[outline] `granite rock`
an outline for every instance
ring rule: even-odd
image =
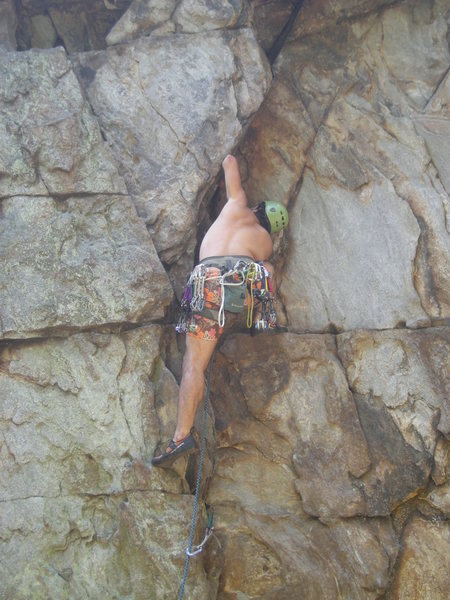
[[[63,48],[46,51],[32,50],[28,52],[0,54],[0,138],[1,142],[0,161],[0,198],[19,195],[55,195],[117,193],[126,193],[126,188],[109,149],[103,141],[100,129],[87,104]]]
[[[164,430],[155,407],[157,403],[176,408],[176,397],[170,389],[160,385],[163,364],[161,354],[163,328],[150,326],[118,335],[93,333],[74,335],[66,339],[26,342],[4,346],[0,355],[2,397],[0,423],[1,488],[2,514],[0,525],[1,576],[0,597],[20,599],[49,597],[78,598],[108,594],[112,588],[121,597],[148,598],[149,590],[153,598],[168,598],[177,593],[184,559],[193,500],[183,471],[150,469],[149,460]],[[199,562],[194,568],[197,576],[188,583],[187,589],[205,598],[209,583]],[[200,514],[198,537],[204,522]]]
[[[50,197],[16,196],[3,201],[0,217],[0,287],[2,300],[0,310],[0,337],[17,338],[42,336],[47,331],[69,331],[107,324],[156,320],[164,317],[164,309],[172,298],[172,289],[144,225],[138,217],[128,196],[100,195],[80,198],[75,196],[63,200]]]
[[[449,280],[450,246],[448,236],[448,195],[446,191],[445,134],[448,116],[447,101],[449,52],[446,40],[448,13],[443,2],[416,2],[383,7],[378,13],[373,9],[387,3],[311,3],[304,6],[274,66],[274,79],[269,95],[240,147],[247,194],[251,198],[271,196],[287,205],[291,214],[290,249],[277,257],[280,265],[284,264],[284,276],[280,287],[289,326],[297,332],[341,331],[359,328],[382,329],[400,326],[420,327],[449,318]],[[322,11],[332,18],[342,12],[353,19],[340,21],[338,26],[318,17]],[[304,30],[314,14],[316,30]],[[408,44],[414,44],[422,58],[413,61],[414,52]],[[406,75],[417,64],[417,78]],[[398,23],[403,34],[395,37]],[[410,37],[402,46],[402,35]]]
[[[382,519],[366,521],[361,519],[347,520],[328,525],[298,515],[286,514],[261,514],[226,503],[220,503],[217,508],[221,512],[216,524],[216,534],[221,547],[211,546],[210,551],[212,564],[221,557],[218,598],[231,599],[238,594],[244,599],[261,598],[269,600],[286,597],[301,597],[310,600],[341,597],[360,599],[377,599],[387,586],[389,574],[398,552],[398,542],[390,522]]]
[[[223,31],[145,37],[123,46],[111,47],[105,52],[80,54],[76,61],[76,69],[106,138],[110,143],[139,214],[146,222],[160,256],[165,263],[172,263],[187,250],[192,254],[195,243],[196,212],[207,185],[211,184],[224,156],[236,143],[245,125],[261,103],[270,81],[270,70],[250,29],[242,29],[230,34]]]
[[[15,7],[13,0],[0,0],[0,48],[9,51],[15,51],[17,46],[16,42],[15,33],[17,22]]]
[[[369,511],[391,511],[397,504],[417,495],[426,485],[430,475],[435,454],[442,473],[442,464],[439,431],[448,436],[449,421],[448,388],[448,366],[445,359],[449,352],[449,340],[447,328],[433,330],[417,331],[357,332],[338,336],[339,355],[346,369],[350,386],[355,396],[360,419],[373,459],[372,470],[362,478]]]
[[[384,329],[398,326],[402,322],[409,326],[426,325],[429,321],[413,284],[413,270],[420,229],[409,206],[397,195],[393,187],[388,181],[378,184],[369,184],[357,195],[336,185],[325,188],[319,184],[312,173],[306,171],[296,205],[291,218],[291,253],[280,289],[287,309],[288,322],[295,331],[349,330],[359,328]]]
[[[327,521],[334,518],[355,516],[364,511],[365,501],[357,482],[371,466],[367,444],[359,422],[357,411],[338,357],[332,336],[297,336],[289,334],[279,335],[269,346],[261,347],[251,337],[240,334],[227,339],[222,351],[226,360],[214,388],[224,390],[214,402],[216,420],[219,430],[219,449],[215,476],[211,484],[211,496],[239,498],[250,509],[269,514],[305,512]],[[236,386],[225,386],[225,380],[237,380]],[[259,369],[262,361],[265,365],[264,372]],[[248,490],[242,496],[241,489]]]
[[[0,314],[3,339],[0,343],[0,592],[1,600],[115,598],[122,600],[175,598],[182,580],[199,454],[177,460],[169,470],[150,468],[150,458],[174,433],[184,340],[172,331],[175,312],[171,282],[178,296],[194,259],[196,245],[225,197],[220,163],[228,151],[237,155],[250,204],[266,199],[279,199],[290,210],[291,227],[273,240],[278,320],[288,331],[256,336],[230,331],[216,351],[195,542],[202,540],[207,504],[215,506],[214,532],[201,556],[191,561],[184,597],[227,600],[444,598],[448,588],[448,484],[450,272],[447,137],[449,110],[448,1],[336,0],[294,1],[94,0],[23,0],[17,4],[17,30],[11,3],[2,1],[0,44],[13,52],[0,51]],[[36,45],[61,47],[15,53],[14,30],[20,50]],[[195,427],[203,427],[200,409]]]
[[[450,537],[448,522],[444,521],[429,521],[416,515],[407,526],[404,536],[401,563],[394,582],[392,590],[388,596],[389,600],[419,600],[444,600],[448,594],[448,590],[450,563],[449,559]]]

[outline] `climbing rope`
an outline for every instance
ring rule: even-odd
[[[196,485],[193,513],[190,534],[189,545],[186,551],[187,556],[181,585],[178,600],[182,600],[187,577],[188,573],[190,558],[198,554],[203,550],[203,546],[209,538],[212,532],[212,519],[210,515],[204,539],[201,544],[197,546],[196,550],[192,551],[199,497],[200,485],[204,454],[206,437],[207,418],[209,401],[211,378],[215,349],[210,360],[209,370],[207,384],[207,390],[203,414],[203,421],[201,447],[199,464]]]

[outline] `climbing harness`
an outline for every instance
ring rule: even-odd
[[[180,316],[176,328],[178,333],[189,333],[193,314],[200,314],[218,321],[220,328],[225,325],[225,311],[240,313],[244,310],[244,306],[247,298],[247,327],[262,330],[276,327],[276,316],[273,304],[273,290],[270,279],[270,274],[261,262],[249,261],[238,259],[232,268],[226,267],[216,268],[217,274],[211,274],[209,267],[215,267],[219,265],[201,263],[194,268],[188,280],[181,303]],[[218,311],[205,305],[205,282],[217,280],[220,291],[220,304],[218,304]],[[255,300],[261,305],[260,317],[254,321]]]
[[[203,548],[212,534],[213,530],[213,512],[210,513],[203,541],[198,545],[193,548],[193,542],[195,530],[197,510],[198,506],[201,476],[204,454],[206,438],[206,434],[207,418],[209,402],[211,378],[215,349],[210,360],[207,385],[207,390],[204,407],[203,416],[201,447],[198,471],[196,484],[193,513],[190,533],[189,544],[186,550],[186,560],[183,577],[180,589],[178,600],[181,600],[183,596],[188,573],[190,558],[197,555],[203,551]]]

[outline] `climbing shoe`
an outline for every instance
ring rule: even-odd
[[[177,442],[171,440],[163,452],[154,456],[151,462],[153,466],[164,467],[168,467],[173,463],[175,459],[182,455],[186,456],[195,451],[198,447],[194,437],[194,428],[192,428],[188,436]]]

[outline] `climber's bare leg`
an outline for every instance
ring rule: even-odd
[[[177,427],[173,438],[176,443],[188,435],[194,423],[195,415],[203,396],[204,384],[204,374],[216,346],[218,340],[208,340],[200,339],[187,335],[186,338],[186,349],[183,360],[182,371],[182,377],[179,391],[178,412]]]

